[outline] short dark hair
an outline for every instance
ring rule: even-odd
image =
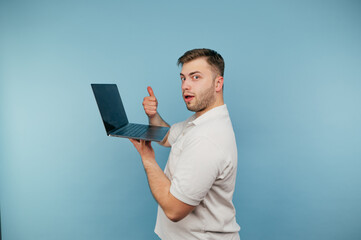
[[[203,57],[205,57],[208,63],[211,67],[215,69],[218,74],[223,77],[224,76],[224,72],[225,64],[223,59],[221,55],[215,51],[210,49],[203,48],[201,49],[196,49],[190,50],[186,52],[179,58],[177,64],[179,65],[177,66],[182,65],[196,59]]]

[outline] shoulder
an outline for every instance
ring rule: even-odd
[[[232,124],[228,114],[215,118],[209,119],[201,124],[195,126],[187,135],[185,140],[183,143],[183,148],[192,147],[192,144],[198,148],[213,154],[218,157],[220,161],[228,163],[231,162],[235,164],[237,157],[237,149],[236,140]]]
[[[214,118],[210,119],[195,127],[190,136],[191,137],[200,137],[204,139],[208,139],[209,142],[213,142],[218,148],[226,152],[230,150],[228,149],[235,144],[235,136],[232,124],[228,114],[224,115]]]

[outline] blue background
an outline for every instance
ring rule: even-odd
[[[152,86],[159,101],[159,110],[164,119],[173,124],[190,116],[181,98],[179,71],[175,61],[187,50],[202,47],[211,48],[220,52],[226,61],[225,82],[225,100],[229,109],[237,138],[239,161],[237,181],[234,197],[241,238],[253,240],[294,239],[361,239],[361,3],[356,1],[213,1],[13,1],[2,0],[0,4],[0,63],[1,149],[0,176],[2,232],[4,240],[111,239],[158,239],[153,232],[157,205],[152,197],[139,156],[128,140],[107,137],[90,87],[90,83],[117,83],[130,120],[142,123],[148,122],[141,105],[148,85]],[[164,168],[169,151],[153,143],[158,163]]]

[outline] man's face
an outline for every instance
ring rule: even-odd
[[[215,81],[216,75],[212,70],[211,66],[207,62],[205,58],[199,58],[184,64],[183,65],[180,75],[182,82],[182,94],[188,110],[193,111],[197,113],[201,113],[206,111],[215,103],[216,99]]]

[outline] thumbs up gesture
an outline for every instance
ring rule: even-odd
[[[153,118],[157,113],[157,109],[158,103],[153,91],[151,87],[150,86],[147,88],[149,95],[150,96],[146,96],[143,100],[143,105],[145,112],[149,118]]]

